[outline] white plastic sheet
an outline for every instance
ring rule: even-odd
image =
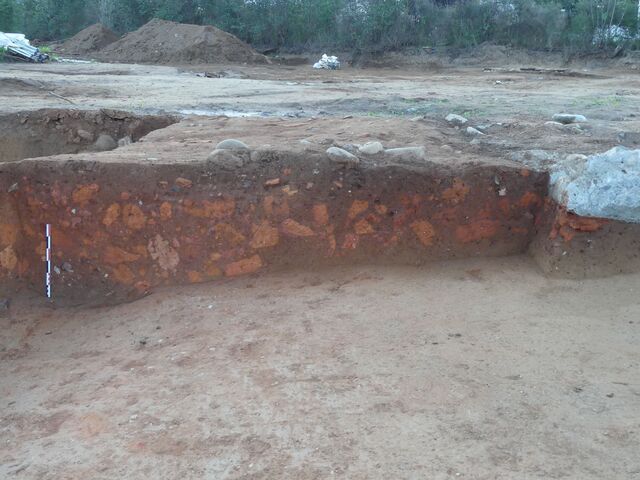
[[[13,46],[17,44],[23,44],[30,45],[29,41],[24,34],[14,33],[8,33],[0,32],[0,47],[5,48],[9,46]]]
[[[322,58],[314,64],[313,69],[326,69],[335,70],[340,69],[340,63],[337,56],[330,56],[323,54]]]

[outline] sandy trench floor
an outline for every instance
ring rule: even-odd
[[[162,291],[137,302],[104,309],[52,309],[33,297],[16,297],[9,317],[0,319],[0,402],[0,477],[22,479],[274,479],[372,479],[532,479],[537,478],[640,479],[640,349],[640,274],[579,282],[543,278],[528,256],[451,262],[423,267],[355,267],[271,275]]]

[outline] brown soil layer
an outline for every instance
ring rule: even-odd
[[[169,64],[211,63],[265,64],[269,63],[268,59],[254,50],[236,37],[213,26],[200,26],[184,24],[154,19],[139,29],[126,35],[122,38],[102,49],[97,57],[102,60],[113,62]]]
[[[83,30],[57,47],[56,51],[62,54],[73,55],[83,55],[96,52],[115,42],[119,39],[118,35],[103,25],[98,23],[88,27]]]
[[[2,142],[0,146],[0,163],[30,158],[63,154],[72,154],[96,149],[95,143],[100,135],[108,135],[116,141],[128,137],[135,142],[154,130],[165,127],[177,121],[176,117],[147,115],[141,116],[121,111],[106,109],[94,111],[46,109],[27,112],[0,115],[0,132],[2,132]]]

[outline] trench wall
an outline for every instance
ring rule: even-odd
[[[14,161],[29,158],[50,156],[58,154],[72,154],[85,151],[103,151],[105,147],[96,147],[95,143],[101,134],[107,134],[115,140],[128,136],[134,143],[150,132],[178,122],[177,118],[164,115],[151,115],[139,116],[129,113],[110,109],[94,110],[78,110],[43,109],[35,111],[31,111],[8,114],[0,114],[0,163]]]
[[[0,283],[15,279],[41,290],[44,276],[44,225],[49,222],[53,227],[54,300],[61,304],[93,304],[114,303],[137,298],[159,286],[205,282],[267,270],[356,263],[390,263],[419,264],[434,260],[475,256],[499,256],[525,252],[531,244],[545,206],[547,174],[513,167],[487,165],[451,167],[433,164],[419,168],[404,165],[366,166],[351,170],[331,164],[324,156],[263,152],[240,172],[206,164],[160,165],[121,164],[84,161],[29,160],[3,165],[0,195]]]
[[[8,178],[2,174],[2,170],[0,165],[0,294],[3,294],[15,287],[23,276],[25,272],[20,267],[20,261],[26,256],[19,250],[24,244],[23,237],[23,233],[16,203],[16,198],[8,192],[12,186],[8,182]]]
[[[640,268],[640,225],[599,218],[586,218],[572,213],[549,199],[545,203],[544,208],[538,218],[537,233],[531,246],[531,253],[542,270],[549,276],[580,279],[638,272]]]

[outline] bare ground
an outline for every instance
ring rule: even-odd
[[[191,66],[179,67],[96,63],[92,64],[8,65],[0,71],[0,111],[13,112],[43,108],[122,109],[138,114],[178,113],[183,115],[341,118],[347,116],[370,118],[442,120],[449,113],[459,113],[469,118],[471,125],[489,127],[489,135],[479,139],[467,138],[462,141],[468,148],[457,148],[457,152],[472,150],[517,160],[518,152],[534,149],[553,150],[564,153],[594,154],[620,144],[637,148],[640,144],[640,76],[637,71],[612,67],[555,71],[555,64],[544,71],[521,71],[518,66],[494,67],[488,72],[479,67],[428,68],[424,66],[417,67],[356,69],[348,68],[338,71],[314,71],[306,65],[297,67],[272,66]],[[589,122],[581,132],[569,129],[559,132],[543,124],[559,111],[587,115]]]
[[[639,352],[640,274],[577,282],[544,278],[526,256],[509,258],[451,262],[424,267],[363,267],[283,274],[161,291],[138,302],[105,309],[51,309],[38,296],[15,295],[9,317],[0,318],[0,477],[22,479],[208,478],[215,479],[283,478],[424,479],[640,478],[638,454],[640,398]],[[344,142],[368,138],[367,117],[422,118],[431,140],[452,146],[438,155],[454,158],[482,153],[508,158],[515,151],[541,147],[564,153],[591,153],[603,150],[640,131],[640,75],[628,70],[594,69],[567,74],[484,71],[478,67],[447,69],[347,69],[337,72],[313,72],[306,67],[172,67],[92,64],[84,65],[3,65],[0,71],[0,112],[12,112],[45,108],[118,108],[140,113],[173,112],[209,114],[322,117],[273,138],[281,142],[311,137],[320,144],[327,135]],[[465,113],[475,124],[502,123],[476,144],[440,120],[449,112]],[[591,120],[583,133],[548,130],[542,124],[560,110],[584,114]],[[206,156],[218,121],[188,124],[192,137],[175,140],[199,144]],[[266,131],[241,134],[243,122],[237,122],[237,136],[251,144],[271,142]],[[335,119],[352,115],[356,131],[342,131]],[[169,138],[178,126],[152,134]],[[397,126],[411,145],[411,129]],[[203,78],[195,74],[206,72],[222,78]],[[129,149],[148,149],[144,141]]]
[[[578,111],[596,120],[618,122],[634,120],[640,106],[640,76],[636,71],[609,69],[578,70],[563,74],[511,71],[516,69],[485,71],[480,67],[441,69],[362,69],[348,68],[338,71],[313,71],[307,66],[293,67],[271,66],[189,66],[184,69],[177,67],[94,63],[81,65],[54,64],[46,65],[5,65],[0,72],[0,109],[4,112],[40,108],[69,108],[69,102],[47,93],[53,91],[82,108],[113,108],[145,113],[161,111],[174,112],[220,112],[227,110],[234,113],[274,115],[286,114],[304,116],[323,114],[344,115],[348,114],[406,116],[447,114],[452,111],[465,112],[476,119],[487,118],[494,122],[511,119],[546,118],[559,111]],[[205,78],[196,75],[206,72],[222,78]]]
[[[639,356],[640,275],[581,282],[545,279],[524,256],[503,259],[451,262],[426,269],[365,267],[269,276],[160,292],[136,303],[100,310],[52,310],[24,298],[16,300],[11,319],[2,319],[2,412],[0,420],[0,470],[5,478],[35,479],[136,478],[292,478],[502,479],[557,478],[640,478],[638,455],[640,394]]]

